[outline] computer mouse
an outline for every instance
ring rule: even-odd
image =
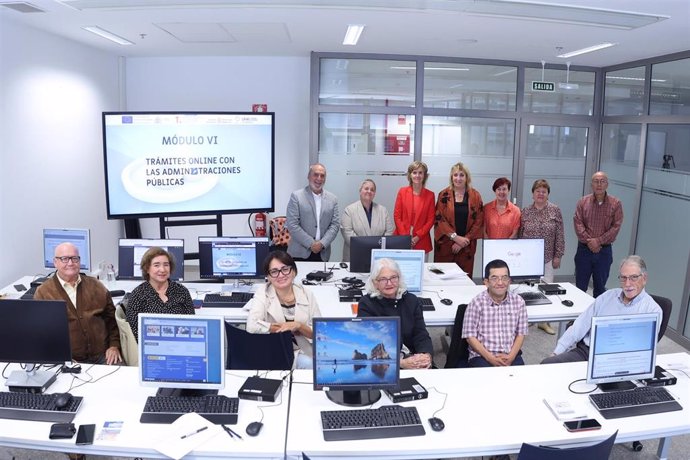
[[[347,269],[348,267],[347,263],[343,262],[340,262],[339,266],[343,269]]]
[[[429,424],[432,430],[437,431],[441,431],[445,428],[445,424],[444,423],[441,419],[436,417],[433,417],[428,419]]]
[[[452,300],[447,298],[444,298],[440,300],[441,303],[445,305],[452,305],[453,301]]]
[[[72,398],[72,395],[69,393],[59,393],[54,400],[54,404],[56,408],[60,409],[63,408],[68,405]]]
[[[251,422],[246,428],[246,433],[250,436],[257,436],[261,430],[263,426],[263,423],[259,422]]]
[[[562,303],[564,306],[571,307],[574,305],[573,301],[566,299],[567,300],[562,300]]]

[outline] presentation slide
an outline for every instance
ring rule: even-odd
[[[273,186],[274,140],[273,113],[103,113],[104,156],[106,179],[106,194],[109,218],[251,212],[261,210],[272,211],[274,206]]]

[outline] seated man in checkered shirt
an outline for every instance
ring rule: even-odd
[[[521,355],[521,347],[528,330],[527,311],[523,298],[509,291],[510,283],[510,275],[509,268],[505,261],[497,259],[488,263],[485,269],[484,282],[487,290],[479,294],[469,303],[465,314],[462,331],[462,337],[467,339],[469,347],[469,367],[475,367],[525,365]]]

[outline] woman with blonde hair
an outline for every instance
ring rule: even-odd
[[[435,229],[434,233],[435,245],[434,262],[454,262],[472,278],[477,241],[483,234],[483,225],[484,219],[482,198],[479,192],[471,187],[471,174],[465,165],[460,162],[451,167],[450,176],[450,185],[439,193],[436,206]]]
[[[420,161],[414,161],[408,166],[407,175],[409,185],[399,189],[395,203],[394,214],[395,228],[394,235],[410,235],[412,239],[412,249],[423,249],[428,255],[432,250],[430,231],[434,223],[434,193],[424,187],[429,176],[427,165]]]

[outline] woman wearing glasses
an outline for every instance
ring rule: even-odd
[[[294,365],[298,368],[312,368],[312,348],[311,341],[313,337],[312,320],[314,316],[320,316],[319,307],[313,294],[302,286],[294,283],[297,272],[297,267],[293,258],[284,251],[273,251],[265,259],[263,268],[268,280],[265,285],[260,286],[249,303],[250,309],[247,321],[246,330],[251,333],[277,333],[287,331],[293,332],[295,339],[296,360]]]
[[[151,247],[142,256],[140,267],[145,281],[132,290],[125,312],[126,318],[137,341],[138,341],[138,317],[139,313],[195,314],[193,301],[189,292],[183,285],[169,279],[170,275],[174,270],[175,262],[171,254],[163,248],[157,247]]]
[[[375,262],[366,285],[367,294],[360,298],[357,317],[400,316],[401,337],[403,348],[401,355],[401,368],[408,369],[419,369],[428,368],[432,366],[433,345],[425,324],[421,303],[415,295],[408,292],[398,265],[394,260],[383,258]]]

